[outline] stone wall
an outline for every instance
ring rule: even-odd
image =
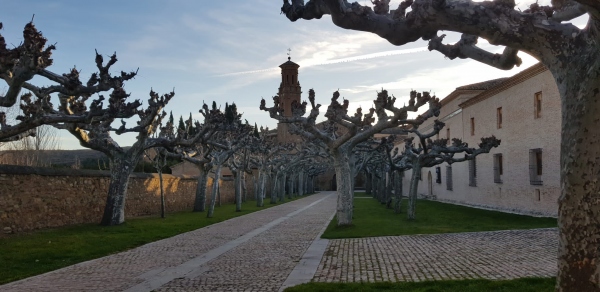
[[[109,180],[109,172],[103,171],[41,168],[0,165],[0,233],[18,233],[31,230],[87,223],[98,223],[102,216],[106,199]],[[126,205],[126,218],[160,215],[160,194],[158,174],[134,173],[129,181]],[[163,178],[167,212],[188,211],[192,209],[197,182],[194,177],[176,176],[165,174]],[[234,203],[233,180],[221,180],[221,203]],[[248,199],[254,198],[251,180],[247,185]],[[207,187],[207,198],[212,188],[212,177]]]

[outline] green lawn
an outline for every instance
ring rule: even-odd
[[[253,212],[275,206],[267,203],[262,208],[256,207],[256,201],[249,201],[243,204],[242,212],[235,212],[235,206],[231,204],[215,207],[214,218],[206,218],[206,213],[197,213],[187,212],[167,214],[167,218],[147,218],[129,219],[122,225],[109,227],[105,227],[94,224],[90,224],[38,231],[30,234],[16,235],[0,239],[0,284],[6,283],[57,269],[77,263],[130,249],[138,246],[216,223]],[[286,198],[287,202],[292,201]]]
[[[554,291],[555,278],[525,278],[521,279],[497,281],[485,280],[453,280],[437,281],[385,283],[309,283],[287,288],[285,292],[339,292],[359,292],[382,291],[439,292],[535,292]]]
[[[330,239],[343,238],[352,238],[420,234],[428,234],[484,231],[557,227],[557,220],[553,218],[545,218],[526,216],[479,209],[425,200],[418,200],[416,208],[416,220],[410,221],[406,219],[407,200],[402,201],[402,213],[396,215],[392,209],[388,209],[373,198],[356,198],[354,203],[353,226],[337,228],[336,224],[337,218],[332,220],[322,237]],[[357,193],[355,197],[366,196],[362,193]]]

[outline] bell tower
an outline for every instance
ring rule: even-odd
[[[292,117],[292,103],[295,101],[300,104],[301,100],[301,87],[298,78],[298,71],[299,65],[291,61],[291,58],[288,52],[288,61],[280,65],[282,78],[278,93],[280,106],[283,110],[283,117]],[[294,142],[299,138],[289,134],[288,125],[284,123],[278,123],[278,142]]]
[[[284,116],[288,117],[292,116],[291,105],[292,101],[300,102],[301,88],[300,84],[298,80],[298,71],[299,65],[291,61],[291,57],[288,57],[288,61],[280,65],[282,78],[278,93],[280,100],[281,105],[284,110]]]

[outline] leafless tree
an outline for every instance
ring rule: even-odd
[[[47,161],[45,153],[47,151],[60,149],[60,141],[58,135],[58,130],[48,125],[43,125],[29,131],[34,135],[26,137],[22,139],[6,143],[3,147],[3,149],[8,151],[7,157],[5,157],[4,162],[8,164],[32,166],[43,167],[47,167],[51,165],[51,161]]]
[[[389,164],[393,170],[399,171],[412,170],[411,182],[409,189],[409,202],[407,215],[409,220],[415,220],[415,215],[417,192],[422,168],[430,168],[443,163],[451,164],[475,159],[478,155],[490,152],[492,148],[497,148],[500,144],[500,140],[493,136],[482,138],[478,148],[469,147],[468,144],[459,139],[454,138],[452,144],[448,145],[448,139],[443,139],[431,140],[431,138],[437,135],[444,126],[445,123],[435,120],[432,132],[422,134],[418,127],[407,131],[416,135],[404,140],[404,151],[398,155],[398,147],[392,155],[388,150]],[[388,139],[381,142],[387,144],[387,148],[391,150],[390,144],[394,141],[393,136]],[[413,142],[416,137],[419,142],[418,146]],[[464,154],[463,157],[454,157],[459,154]]]
[[[166,218],[166,208],[164,191],[163,182],[163,169],[167,164],[167,156],[162,149],[158,148],[157,149],[148,149],[144,151],[144,155],[150,160],[151,160],[153,165],[159,176],[160,199],[161,213],[161,218]],[[151,152],[150,150],[155,150]]]
[[[45,124],[70,123],[88,123],[101,121],[107,117],[127,118],[133,116],[139,103],[125,104],[114,104],[122,99],[110,100],[108,107],[103,107],[103,96],[93,100],[88,108],[85,104],[92,95],[121,88],[124,82],[133,78],[136,72],[127,73],[121,72],[120,76],[113,77],[108,74],[108,69],[117,61],[115,56],[103,67],[101,55],[96,54],[96,63],[99,69],[99,73],[94,73],[85,84],[79,80],[79,72],[75,69],[65,74],[57,74],[48,69],[52,64],[51,55],[55,45],[46,46],[47,40],[35,27],[31,21],[25,27],[23,33],[24,39],[19,46],[9,49],[4,38],[0,34],[0,76],[8,86],[6,93],[0,96],[0,107],[7,108],[14,106],[20,98],[20,106],[21,114],[17,116],[15,124],[9,124],[6,113],[0,111],[0,142],[15,141],[35,134],[32,129]],[[36,76],[40,77],[52,83],[47,86],[37,86],[29,82]],[[52,97],[59,94],[59,102],[56,107],[52,102]],[[21,94],[24,89],[25,93]]]
[[[58,130],[51,126],[47,125],[43,125],[27,131],[27,135],[21,139],[17,139],[9,142],[0,143],[0,149],[8,151],[4,153],[2,162],[8,164],[44,167],[50,166],[51,162],[45,159],[44,152],[50,150],[56,150],[60,149],[60,142],[58,134]],[[16,104],[4,110],[7,123],[13,123],[17,121],[17,117],[22,114],[19,104]]]
[[[559,227],[560,231],[559,268],[557,283],[557,291],[589,291],[600,290],[600,238],[588,234],[600,234],[600,200],[596,200],[596,194],[600,193],[600,185],[594,182],[600,170],[599,153],[600,129],[597,125],[597,118],[600,108],[597,97],[600,80],[600,62],[597,62],[600,20],[600,2],[591,0],[553,0],[551,6],[541,6],[537,2],[530,5],[529,9],[522,11],[515,9],[515,0],[489,1],[405,0],[392,12],[385,6],[390,2],[374,0],[375,9],[343,0],[291,0],[284,0],[282,10],[289,20],[308,19],[317,19],[329,14],[334,24],[342,28],[374,33],[398,46],[422,39],[429,41],[429,49],[439,51],[450,59],[469,58],[500,69],[509,69],[522,64],[517,51],[524,51],[536,58],[549,69],[556,81],[562,102],[561,193],[559,200]],[[478,37],[482,37],[492,44],[506,46],[502,54],[493,54],[477,47]],[[461,40],[454,45],[442,44],[445,35],[438,35],[441,30],[455,31],[463,34]],[[580,29],[569,22],[582,15],[590,17],[585,28]]]
[[[162,120],[166,115],[162,110],[173,96],[173,92],[160,96],[151,90],[146,110],[137,110],[138,121],[135,126],[129,127],[123,119],[119,128],[112,128],[113,119],[107,119],[101,122],[88,124],[73,123],[65,124],[64,128],[79,140],[81,146],[102,152],[107,155],[111,170],[111,176],[105,210],[101,223],[103,225],[116,225],[124,222],[124,207],[129,177],[142,156],[145,150],[158,147],[163,148],[169,148],[179,145],[191,145],[202,139],[208,139],[214,132],[211,121],[207,120],[201,129],[192,138],[180,135],[174,138],[162,137],[151,137],[160,127]],[[136,140],[132,146],[127,148],[121,147],[111,136],[111,131],[117,134],[130,133],[137,133]],[[112,92],[111,99],[120,99],[128,97],[121,88]]]
[[[206,209],[206,191],[209,173],[212,168],[210,156],[212,148],[209,144],[209,139],[201,139],[190,145],[177,145],[169,149],[165,149],[165,154],[170,158],[176,159],[188,162],[194,165],[199,171],[194,201],[193,212],[204,212]],[[172,135],[178,135],[184,137],[190,137],[203,127],[199,122],[190,120],[186,122],[181,121],[181,125],[177,128],[177,133],[175,134],[174,121],[171,116],[165,127],[172,130]],[[203,109],[199,112],[204,115],[205,120],[211,120],[216,125],[225,121],[224,114],[217,108],[209,109],[208,105],[203,105]]]
[[[218,194],[222,167],[233,154],[247,145],[248,140],[253,128],[246,124],[242,124],[241,117],[242,115],[238,113],[235,104],[229,105],[225,105],[225,121],[218,125],[218,131],[211,139],[210,144],[213,148],[209,156],[212,164],[214,173],[213,188],[207,215],[208,219],[213,217],[215,204]],[[215,102],[212,109],[216,108]]]
[[[385,129],[406,125],[417,125],[423,123],[427,118],[438,115],[441,105],[438,99],[426,92],[422,94],[415,91],[411,92],[408,105],[401,107],[395,107],[396,98],[388,95],[386,90],[380,91],[374,101],[374,106],[367,115],[363,115],[360,107],[353,116],[348,116],[348,101],[344,100],[342,105],[338,100],[339,92],[334,93],[325,115],[328,121],[320,126],[316,124],[316,119],[319,114],[320,104],[315,104],[315,94],[312,88],[309,92],[310,112],[305,118],[307,103],[292,103],[293,116],[289,117],[283,116],[283,110],[280,105],[278,96],[273,97],[274,106],[267,109],[265,99],[261,101],[260,109],[269,112],[271,117],[283,123],[290,123],[290,128],[298,134],[310,139],[317,139],[322,141],[326,146],[329,153],[333,159],[336,177],[338,197],[337,208],[337,215],[338,225],[350,225],[352,221],[353,197],[353,168],[351,164],[353,161],[350,157],[355,146]],[[415,112],[424,104],[429,104],[429,109],[421,115],[414,119],[408,119],[408,112]],[[373,122],[377,116],[377,123]],[[336,130],[338,126],[341,130]]]
[[[257,188],[256,189],[257,206],[261,208],[264,204],[264,199],[267,192],[267,181],[271,172],[272,163],[276,162],[276,158],[283,153],[289,152],[293,149],[293,145],[289,144],[281,144],[276,142],[274,138],[269,136],[269,129],[261,127],[257,137],[253,137],[251,141],[248,145],[251,153],[250,162],[258,168]],[[276,195],[272,193],[272,198]]]

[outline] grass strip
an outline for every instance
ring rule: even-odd
[[[440,292],[479,292],[483,291],[490,292],[535,292],[554,291],[555,278],[523,278],[511,280],[452,280],[434,281],[412,282],[402,282],[392,283],[388,282],[374,283],[308,283],[288,288],[283,291],[287,292],[302,292],[306,291],[315,292],[360,292],[383,291]]]
[[[354,199],[353,226],[336,227],[337,218],[332,219],[322,237],[328,239],[407,235],[489,231],[558,227],[556,218],[536,217],[486,210],[451,204],[425,200],[417,200],[416,219],[412,221],[407,220],[406,216],[407,200],[403,200],[401,213],[395,214],[393,209],[387,209],[385,205],[380,204],[377,200],[365,198]],[[361,192],[356,196],[365,196]]]

